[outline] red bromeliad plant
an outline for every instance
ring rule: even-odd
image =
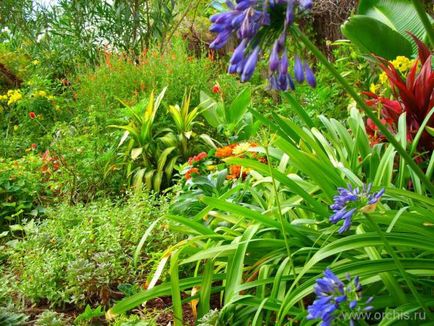
[[[389,81],[394,99],[383,97],[371,92],[364,92],[369,98],[365,103],[374,108],[380,108],[381,121],[393,132],[397,133],[398,120],[401,114],[406,113],[407,131],[407,138],[409,142],[413,141],[419,129],[434,105],[434,73],[432,69],[432,56],[427,46],[414,36],[411,35],[418,45],[419,54],[406,78],[402,76],[393,64],[382,58],[377,57],[380,63],[380,66],[386,75]],[[433,137],[424,131],[418,144],[419,151],[432,151],[434,147]],[[371,119],[367,119],[367,130],[374,144],[385,139],[380,133],[379,135],[378,129]],[[434,127],[434,115],[432,115],[427,124],[428,127]],[[419,63],[421,67],[419,70]]]

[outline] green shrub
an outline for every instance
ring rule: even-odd
[[[96,300],[106,305],[113,296],[119,295],[118,286],[127,283],[144,284],[146,275],[150,268],[150,264],[159,258],[159,252],[170,244],[173,238],[161,224],[151,243],[147,243],[137,259],[137,268],[133,268],[133,254],[139,241],[151,222],[165,214],[167,204],[165,198],[157,199],[143,195],[138,195],[123,203],[112,204],[109,200],[101,200],[85,206],[81,205],[73,206],[61,205],[57,208],[48,210],[47,218],[28,232],[23,240],[10,242],[6,248],[8,256],[8,273],[13,279],[14,297],[22,298],[35,303],[48,302],[53,306],[60,306],[71,302],[80,307]]]
[[[31,153],[18,160],[0,159],[0,225],[4,224],[6,219],[10,223],[15,223],[30,215],[36,216],[39,213],[37,208],[40,203],[41,196],[48,191],[49,186],[44,179],[42,168],[44,164],[42,158],[34,153]]]
[[[122,56],[110,55],[106,56],[105,64],[101,64],[95,70],[85,71],[79,74],[75,83],[77,105],[80,111],[94,110],[104,119],[115,116],[120,105],[118,98],[130,105],[134,105],[143,94],[148,94],[153,90],[169,86],[165,99],[167,103],[179,103],[183,96],[186,89],[193,88],[192,99],[192,105],[199,105],[199,91],[204,88],[211,88],[215,74],[215,64],[205,57],[197,58],[189,54],[183,41],[178,39],[167,48],[165,53],[161,54],[157,48],[151,49],[142,55],[137,63]]]

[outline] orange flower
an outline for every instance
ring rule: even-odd
[[[236,144],[233,144],[220,148],[217,149],[215,155],[218,158],[224,158],[229,157],[233,155],[233,150],[236,146]]]
[[[193,168],[189,170],[188,170],[185,175],[186,180],[187,180],[191,179],[193,174],[199,174],[199,170],[197,168]]]
[[[229,174],[226,178],[229,180],[238,179],[241,175],[244,180],[245,176],[246,178],[249,171],[249,169],[243,169],[242,171],[242,167],[239,165],[231,165],[229,168]]]
[[[217,83],[213,86],[212,91],[215,95],[216,94],[221,92],[221,89],[219,84]]]

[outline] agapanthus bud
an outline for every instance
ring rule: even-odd
[[[215,49],[219,49],[223,47],[227,42],[230,36],[231,32],[232,31],[226,30],[222,31],[224,32],[219,33],[214,41],[210,44],[210,48]]]
[[[228,73],[231,74],[236,73],[237,71],[238,65],[234,64],[231,64],[228,69]]]
[[[235,8],[235,10],[242,11],[246,9],[247,9],[255,4],[256,4],[256,0],[246,0],[238,2],[238,3]]]
[[[288,72],[288,68],[289,64],[287,55],[285,50],[285,52],[282,55],[279,67],[279,72],[283,74],[287,74]]]
[[[228,7],[233,10],[235,9],[235,7],[231,0],[226,0],[226,2],[225,2]]]
[[[215,33],[219,33],[225,30],[226,29],[226,25],[222,24],[214,24],[210,27],[209,31]]]
[[[294,83],[289,74],[288,75],[289,87],[291,90],[295,90],[295,86]]]
[[[237,64],[243,59],[245,48],[247,41],[248,40],[243,39],[241,43],[238,45],[233,54],[230,60],[230,62],[232,65]]]
[[[295,57],[294,72],[294,76],[298,83],[302,83],[304,80],[304,76],[303,65],[299,57],[297,56]]]
[[[271,72],[277,71],[280,62],[278,52],[278,42],[276,41],[273,46],[272,51],[270,55],[269,64],[269,68]]]
[[[277,47],[278,52],[282,51],[285,47],[286,39],[286,32],[284,31],[277,40],[278,49]]]
[[[274,74],[269,77],[269,88],[271,89],[278,90],[279,88],[279,87],[276,75]]]
[[[313,72],[307,63],[304,63],[304,70],[306,78],[306,80],[309,85],[314,88],[316,87],[316,80]]]
[[[256,47],[251,54],[247,60],[243,70],[242,72],[241,79],[242,82],[249,81],[252,76],[257,64],[260,48],[261,47],[257,46]]]
[[[222,13],[219,13],[214,15],[210,17],[210,21],[213,23],[221,24],[226,23],[231,19],[232,19],[233,13],[231,12],[226,12]]]
[[[278,88],[279,90],[286,91],[288,88],[288,74],[286,73],[279,72],[278,79]]]
[[[313,5],[312,0],[299,0],[299,8],[302,10],[307,10],[311,9]]]
[[[244,20],[246,16],[245,13],[242,13],[235,16],[234,17],[231,21],[231,24],[232,28],[239,28]]]
[[[287,6],[285,20],[285,26],[287,26],[291,25],[294,21],[295,17],[294,16],[294,0],[287,0]]]

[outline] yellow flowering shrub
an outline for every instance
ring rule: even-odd
[[[18,88],[17,90],[9,90],[7,93],[8,100],[7,104],[10,105],[12,105],[20,101],[23,97],[21,92]]]
[[[397,56],[395,60],[389,61],[397,71],[398,71],[404,76],[406,76],[414,64],[415,63],[415,59],[410,59],[404,56]],[[389,87],[388,78],[386,73],[382,72],[379,76],[379,84],[371,83],[370,87],[370,91],[378,95],[383,92],[381,91],[383,90],[387,90]]]
[[[404,56],[399,56],[394,60],[390,61],[395,68],[400,72],[404,74],[408,72],[414,64],[416,60],[412,60]]]

